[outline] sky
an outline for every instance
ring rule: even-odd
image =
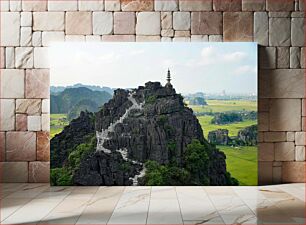
[[[135,88],[144,84],[148,81],[158,81],[165,85],[166,81],[166,76],[168,68],[170,69],[172,78],[172,84],[178,93],[189,94],[197,92],[212,93],[220,93],[224,90],[227,94],[257,94],[257,43],[210,43],[206,42],[194,43],[189,42],[165,43],[117,43],[113,42],[101,43],[67,42],[65,43],[53,43],[49,51],[51,82],[51,86],[66,86],[78,83],[89,85],[107,86],[113,88]]]

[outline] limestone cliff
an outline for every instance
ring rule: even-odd
[[[146,172],[144,163],[149,160],[155,161],[162,165],[167,165],[174,162],[179,167],[184,168],[185,164],[183,156],[188,144],[194,139],[198,140],[205,146],[209,159],[207,175],[210,185],[228,185],[228,173],[226,172],[225,155],[207,142],[204,138],[202,129],[197,119],[192,110],[185,106],[182,96],[176,93],[175,89],[170,85],[163,86],[158,82],[149,82],[144,85],[132,90],[124,90],[120,89],[116,90],[112,99],[102,107],[100,111],[95,114],[95,128],[97,139],[97,149],[81,161],[79,168],[75,171],[74,178],[74,183],[80,185],[142,185],[142,178]]]

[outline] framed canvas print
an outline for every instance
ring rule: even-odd
[[[50,48],[51,99],[51,185],[101,185],[136,186],[155,185],[159,186],[184,185],[257,185],[257,44],[253,43],[79,43],[54,43]]]

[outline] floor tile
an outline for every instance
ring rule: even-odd
[[[151,187],[126,187],[124,192],[115,208],[113,213],[108,223],[109,224],[146,224],[147,217],[150,198]]]
[[[124,190],[124,187],[100,187],[91,200],[87,203],[86,207],[80,216],[77,222],[77,224],[106,224],[109,220]]]

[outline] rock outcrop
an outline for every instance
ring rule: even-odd
[[[243,145],[249,146],[253,146],[257,145],[257,136],[258,134],[257,129],[257,125],[253,125],[245,128],[239,131],[238,134],[237,138],[240,144]]]
[[[208,139],[209,143],[217,145],[228,145],[228,144],[230,140],[229,135],[228,137],[228,132],[230,132],[226,129],[217,129],[219,130],[210,131],[208,135]]]
[[[193,139],[197,139],[206,146],[209,154],[209,177],[211,185],[227,185],[226,172],[225,155],[212,146],[204,139],[202,129],[196,117],[190,109],[184,105],[183,97],[174,90],[171,85],[164,87],[158,82],[149,82],[133,90],[127,90],[119,89],[115,91],[112,99],[102,107],[100,111],[95,114],[95,130],[97,133],[97,151],[82,160],[79,168],[75,173],[74,178],[75,184],[86,185],[139,185],[139,179],[145,172],[144,163],[148,160],[153,160],[161,164],[166,165],[170,163],[170,159],[175,159],[177,165],[183,167],[184,165],[184,159],[183,155],[186,150],[187,146]],[[123,164],[124,170],[120,169]]]
[[[84,143],[86,136],[94,134],[95,131],[94,126],[94,114],[89,112],[81,112],[78,118],[71,121],[69,125],[65,127],[63,131],[59,134],[52,138],[50,142],[51,168],[55,168],[64,166],[70,152],[73,149],[79,144]]]

